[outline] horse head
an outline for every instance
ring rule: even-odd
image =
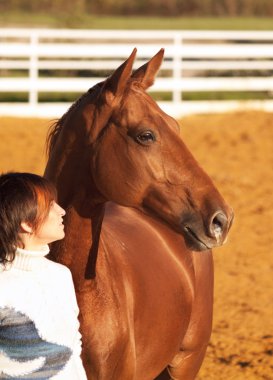
[[[147,214],[159,219],[184,236],[186,243],[190,249],[199,251],[209,249],[222,244],[225,240],[232,221],[233,215],[231,210],[226,204],[208,176],[201,168],[183,142],[180,136],[178,123],[171,117],[162,111],[146,91],[153,83],[162,62],[164,53],[163,48],[149,61],[131,74],[136,52],[135,48],[129,58],[107,79],[89,93],[96,93],[91,104],[88,100],[81,105],[81,118],[77,117],[78,126],[80,119],[84,121],[86,131],[85,136],[90,153],[88,158],[91,177],[97,192],[103,201],[112,201],[124,206],[136,208]]]

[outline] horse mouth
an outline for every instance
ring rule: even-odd
[[[189,248],[196,251],[203,251],[211,249],[212,247],[207,244],[202,240],[201,240],[195,232],[188,226],[184,226],[183,229],[183,235],[186,243]]]

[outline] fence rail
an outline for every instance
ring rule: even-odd
[[[270,95],[273,91],[273,32],[205,31],[132,31],[25,29],[0,29],[0,93],[28,93],[28,101],[24,104],[14,102],[13,104],[0,103],[0,114],[25,114],[58,116],[70,104],[47,104],[40,101],[39,96],[44,93],[82,93],[106,76],[127,58],[135,46],[138,50],[135,68],[144,63],[162,47],[165,47],[165,57],[158,78],[150,91],[171,94],[170,102],[159,103],[163,108],[176,116],[194,112],[211,112],[242,108],[255,108],[273,110],[273,101],[269,100],[251,102],[235,101],[183,101],[183,92],[219,92],[223,91],[264,92]]]

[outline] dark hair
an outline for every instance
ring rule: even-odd
[[[28,222],[35,232],[48,215],[52,201],[56,199],[56,188],[46,179],[38,175],[29,173],[22,173],[11,172],[0,175],[0,263],[5,264],[14,260],[16,248],[20,245],[23,246],[19,234],[22,222]]]

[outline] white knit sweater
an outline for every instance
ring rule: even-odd
[[[81,336],[79,332],[78,309],[71,273],[65,266],[52,262],[45,257],[50,249],[46,246],[40,251],[29,251],[21,249],[17,249],[15,260],[5,267],[0,264],[0,379],[71,380],[86,380],[86,375],[80,358],[81,350]]]

